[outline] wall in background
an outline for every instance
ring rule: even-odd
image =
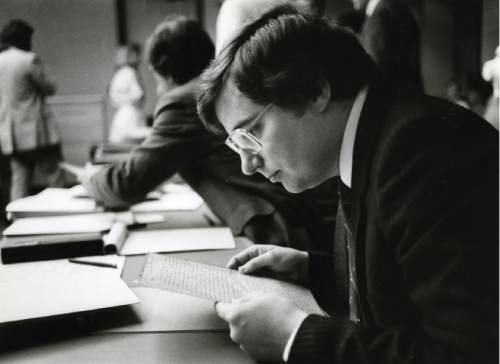
[[[57,81],[59,95],[68,94],[93,94],[100,93],[104,90],[113,62],[113,55],[110,51],[115,43],[115,30],[114,3],[110,0],[1,0],[0,5],[0,25],[13,18],[23,18],[35,27],[34,44],[34,51],[40,55],[46,66],[48,75]]]
[[[482,36],[481,57],[482,63],[494,57],[494,53],[496,48],[499,44],[499,0],[483,0],[483,9],[482,16],[483,20],[482,25]]]
[[[49,74],[57,80],[59,87],[58,95],[73,94],[103,94],[112,72],[114,52],[118,43],[116,31],[115,0],[0,0],[0,24],[13,17],[25,18],[37,28],[35,36],[35,49],[45,61]],[[454,1],[448,0],[422,0],[420,19],[422,35],[422,62],[424,81],[427,91],[431,94],[445,97],[448,80],[453,76],[454,32],[454,20],[450,9]],[[210,36],[215,37],[215,21],[221,0],[126,0],[127,30],[129,39],[143,43],[147,36],[166,15],[177,13],[195,18],[197,14],[197,3],[201,4],[203,17],[202,21]],[[498,0],[483,0],[483,16],[481,54],[482,61],[492,57],[494,48],[498,45]],[[151,113],[156,99],[153,78],[144,63],[141,69],[145,80],[147,96],[147,111]],[[326,13],[328,17],[333,18],[350,9],[350,0],[328,0]],[[473,1],[470,6],[479,6],[479,2]]]
[[[116,41],[116,30],[114,0],[0,0],[0,26],[4,25],[11,18],[21,18],[32,24],[35,29],[33,44],[34,51],[43,59],[48,76],[57,82],[58,89],[56,96],[50,99],[51,107],[60,130],[63,144],[63,154],[66,160],[73,163],[83,164],[87,160],[90,146],[103,140],[105,124],[101,101],[113,67],[113,51]]]

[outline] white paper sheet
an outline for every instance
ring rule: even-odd
[[[48,261],[0,265],[0,295],[1,299],[0,310],[0,323],[64,314],[137,303],[138,299],[122,280],[114,269],[80,264],[70,263],[67,259]]]
[[[273,279],[241,274],[237,271],[210,265],[149,253],[139,283],[144,286],[151,287],[207,299],[215,301],[229,302],[255,291],[265,290],[277,293],[292,300],[299,307],[308,313],[325,314],[317,304],[309,289],[293,284]]]
[[[152,201],[144,201],[131,206],[131,211],[136,212],[146,212],[169,211],[190,211],[195,210],[203,204],[202,198],[194,191],[183,192],[169,193],[162,195],[160,199]]]
[[[87,189],[82,185],[76,185],[72,187],[67,189],[67,193],[74,199],[81,199],[90,198],[90,194],[89,196]],[[162,194],[160,191],[152,191],[146,194],[145,200],[157,200],[161,198]]]
[[[142,231],[130,231],[123,247],[120,253],[122,255],[132,255],[156,252],[166,252],[187,251],[204,250],[231,249],[235,248],[235,241],[229,228],[194,228],[192,229],[170,229]]]
[[[6,208],[6,212],[11,216],[15,218],[35,216],[41,216],[92,213],[104,211],[101,206],[97,206],[94,200],[90,198],[85,188],[81,185],[77,185],[70,188],[47,188],[38,194],[18,199],[9,203]],[[147,194],[144,202],[138,204],[137,211],[141,212],[177,210],[190,210],[199,207],[198,200],[201,199],[195,192],[189,190],[172,194],[162,202],[164,196],[158,191],[153,191]],[[141,205],[144,203],[151,203],[151,205]]]
[[[81,214],[62,216],[51,216],[23,218],[15,220],[8,228],[4,230],[3,235],[8,236],[34,235],[55,234],[67,234],[80,233],[101,232],[109,230],[114,222],[119,221],[127,225],[135,223],[147,223],[160,222],[164,220],[163,216],[156,214],[134,214],[130,211],[117,213],[109,212],[86,214]]]
[[[91,198],[75,198],[72,189],[54,188],[48,188],[38,194],[18,199],[11,202],[7,205],[6,210],[7,213],[21,216],[22,214],[27,215],[31,215],[36,214],[41,215],[50,213],[54,214],[73,213],[89,213],[102,211],[102,208],[96,206],[96,203]]]

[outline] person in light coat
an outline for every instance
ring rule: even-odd
[[[64,182],[64,175],[57,165],[61,158],[60,137],[46,104],[46,97],[54,94],[56,90],[55,84],[46,77],[42,63],[39,57],[31,51],[32,47],[32,37],[34,30],[32,26],[23,20],[15,19],[8,22],[2,29],[0,35],[3,50],[0,54],[0,144],[2,153],[10,160],[11,175],[10,198],[12,200],[29,195],[35,167],[47,177],[47,185],[52,186],[62,186]]]

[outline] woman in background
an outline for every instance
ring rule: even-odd
[[[142,141],[150,132],[150,128],[147,127],[142,107],[144,103],[144,92],[140,80],[138,70],[138,66],[140,62],[140,46],[136,43],[131,45],[120,47],[117,52],[115,60],[115,64],[116,70],[109,85],[109,95],[112,105],[117,108],[113,118],[110,130],[109,139],[110,143],[137,143]]]

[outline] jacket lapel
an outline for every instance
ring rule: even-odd
[[[366,210],[365,206],[366,196],[373,156],[376,148],[380,132],[383,126],[387,106],[390,95],[383,87],[378,84],[371,84],[359,121],[355,139],[353,157],[352,175],[351,206],[351,219],[352,237],[354,241],[356,254],[355,262],[356,268],[356,278],[361,300],[363,300],[366,284],[364,255],[365,257],[366,227]],[[365,306],[361,301],[361,318],[365,317],[363,310]]]

